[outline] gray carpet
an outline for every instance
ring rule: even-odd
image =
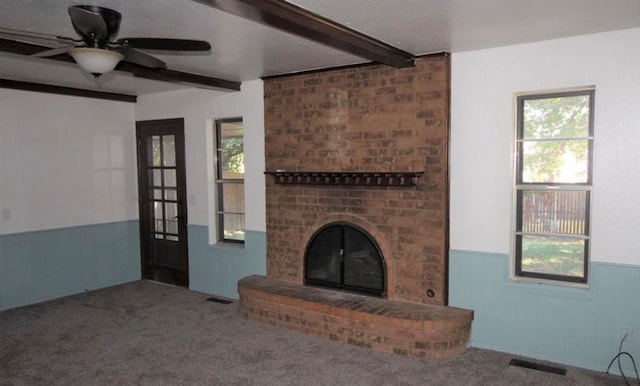
[[[31,306],[0,312],[0,385],[318,385],[624,385],[622,378],[568,367],[566,377],[507,365],[512,355],[473,348],[455,359],[427,360],[380,353],[257,323],[240,317],[235,304],[225,305],[206,301],[209,295],[149,282],[140,281]]]

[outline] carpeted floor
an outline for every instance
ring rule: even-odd
[[[31,306],[0,312],[0,385],[582,385],[624,385],[623,378],[569,367],[566,376],[557,375],[508,365],[512,355],[472,348],[459,357],[443,360],[425,360],[375,352],[249,321],[239,316],[235,304],[226,305],[207,301],[208,295],[150,282],[140,281]]]

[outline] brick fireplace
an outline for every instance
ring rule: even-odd
[[[239,282],[241,309],[245,316],[319,335],[381,350],[421,356],[444,356],[465,351],[473,312],[445,307],[447,299],[449,91],[449,55],[442,54],[419,58],[414,68],[396,69],[381,65],[369,65],[266,79],[264,85],[266,171],[272,174],[266,177],[267,242],[267,277],[264,284],[256,277]],[[383,300],[360,295],[342,294],[336,298],[335,291],[304,288],[304,255],[310,239],[320,228],[333,223],[345,223],[361,229],[374,239],[384,260],[385,282]],[[389,320],[379,319],[375,334],[375,311]],[[304,317],[304,309],[321,314]],[[386,303],[394,312],[379,311]],[[386,334],[377,331],[386,326]]]

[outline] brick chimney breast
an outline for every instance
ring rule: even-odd
[[[303,284],[304,251],[311,236],[321,227],[329,222],[348,221],[368,231],[379,245],[385,260],[387,271],[387,299],[442,305],[446,303],[446,290],[448,239],[448,170],[450,58],[447,54],[419,57],[414,68],[396,69],[381,65],[371,65],[266,79],[264,84],[265,120],[265,155],[266,171],[343,172],[424,172],[416,186],[281,185],[276,183],[271,175],[266,177],[267,243],[267,277],[297,284]]]

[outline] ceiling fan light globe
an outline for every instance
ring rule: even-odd
[[[104,49],[85,47],[77,47],[69,50],[69,55],[73,57],[77,64],[84,70],[95,75],[97,74],[101,75],[112,71],[116,66],[124,57],[121,53]]]

